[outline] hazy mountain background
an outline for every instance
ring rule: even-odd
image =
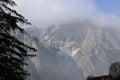
[[[33,80],[85,80],[86,77],[90,75],[101,75],[108,74],[109,67],[111,63],[119,60],[120,54],[120,29],[117,27],[108,26],[102,27],[95,24],[87,20],[86,21],[76,22],[67,23],[67,24],[52,25],[44,29],[37,28],[37,27],[30,28],[26,28],[26,30],[29,34],[34,36],[33,39],[34,44],[31,45],[35,46],[38,49],[37,56],[31,60],[33,61],[29,63],[32,64],[30,67],[32,75]]]

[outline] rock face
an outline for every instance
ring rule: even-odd
[[[41,79],[42,80],[84,80],[87,76],[92,75],[101,75],[108,74],[109,67],[112,61],[113,62],[118,61],[120,56],[120,29],[112,27],[103,27],[97,26],[92,23],[87,21],[88,22],[75,23],[56,25],[52,25],[45,30],[38,36],[38,32],[36,32],[40,30],[35,31],[31,34],[36,36],[38,37],[34,39],[36,43],[36,45],[38,49],[38,53],[37,57],[33,60],[32,60],[35,67]],[[27,31],[30,33],[32,32],[32,29],[31,29]]]
[[[84,77],[82,70],[77,67],[76,63],[71,57],[67,56],[62,56],[58,55],[53,51],[52,51],[48,48],[47,48],[36,38],[33,39],[37,42],[38,52],[37,57],[33,60],[32,60],[35,65],[37,73],[39,74],[40,80],[79,80],[80,78],[83,79]]]
[[[79,68],[78,67],[76,63],[73,59],[73,58],[67,55],[65,56],[64,54],[64,56],[57,54],[55,48],[53,51],[52,49],[45,46],[38,38],[34,36],[35,37],[31,37],[32,39],[32,41],[27,41],[29,44],[29,42],[33,43],[30,45],[34,47],[38,50],[37,52],[37,56],[31,59],[31,61],[29,61],[29,69],[31,73],[32,77],[30,78],[27,79],[30,80],[30,79],[33,80],[75,80],[84,79],[84,76],[82,70]],[[29,40],[29,38],[24,38],[27,39]]]

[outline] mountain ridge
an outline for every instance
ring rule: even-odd
[[[87,21],[88,22],[76,23],[64,24],[56,25],[52,25],[42,32],[42,34],[38,36],[36,34],[40,33],[39,32],[37,33],[38,29],[35,33],[32,33],[32,35],[36,35],[39,40],[49,49],[56,55],[63,56],[63,57],[59,57],[61,61],[64,57],[66,60],[68,59],[68,63],[69,63],[69,59],[68,58],[70,56],[76,64],[75,64],[78,68],[82,70],[81,73],[83,73],[85,77],[89,76],[90,75],[100,75],[107,74],[108,70],[109,67],[111,63],[116,61],[119,60],[119,56],[120,56],[119,52],[120,50],[120,41],[119,43],[120,37],[120,30],[119,28],[109,27],[99,27],[92,23]],[[29,30],[28,32],[30,33]],[[65,57],[66,55],[67,57]]]

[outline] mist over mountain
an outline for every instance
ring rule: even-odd
[[[117,26],[119,25],[120,27],[119,21],[120,23],[120,12],[119,8],[120,8],[119,4],[120,2],[119,0],[115,1],[111,0],[103,1],[105,0],[35,0],[37,1],[30,0],[29,3],[29,5],[25,5],[29,2],[26,0],[21,0],[23,1],[17,0],[13,0],[19,5],[16,7],[17,11],[18,11],[25,16],[28,20],[32,22],[32,24],[42,28],[45,27],[46,27],[52,24],[58,24],[65,23],[76,20],[76,21],[80,21],[88,19],[89,20],[93,21],[93,22],[98,24],[102,26],[107,25]]]
[[[39,28],[30,28],[25,30],[32,35],[36,36],[35,41],[38,48],[38,55],[36,59],[32,61],[34,61],[34,66],[36,66],[36,71],[38,71],[38,73],[36,74],[40,75],[41,80],[85,80],[86,77],[90,75],[99,75],[108,74],[108,70],[111,63],[119,60],[120,54],[120,29],[115,27],[109,27],[111,26],[104,27],[98,26],[94,24],[89,21],[84,21],[80,22],[73,22],[68,24],[52,25],[47,28],[43,30]]]

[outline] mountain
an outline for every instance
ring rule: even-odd
[[[117,28],[111,27],[102,27],[94,24],[89,21],[85,21],[81,22],[75,22],[67,24],[53,25],[50,26],[46,29],[42,31],[42,30],[37,28],[36,30],[35,27],[33,32],[32,29],[27,30],[29,34],[36,36],[35,41],[37,45],[38,49],[38,53],[37,60],[34,60],[33,64],[35,65],[39,75],[40,75],[41,80],[85,80],[86,77],[90,75],[101,75],[108,74],[109,67],[111,63],[119,60],[120,54],[120,29],[116,27]]]
[[[33,58],[29,61],[29,70],[31,74],[32,77],[28,78],[28,80],[77,80],[84,79],[84,76],[82,71],[79,67],[78,69],[76,62],[73,59],[73,58],[67,55],[66,56],[62,56],[58,54],[56,54],[56,50],[51,50],[53,49],[49,48],[42,43],[36,36],[32,36],[34,37],[25,38],[28,44],[33,43],[30,45],[34,47],[38,50],[37,52],[37,56]],[[32,41],[27,41],[30,39],[32,39]]]
[[[36,68],[37,71],[40,77],[40,80],[72,80],[76,79],[74,80],[79,80],[80,78],[83,79],[84,77],[85,76],[81,73],[82,71],[81,69],[77,67],[76,63],[71,57],[67,56],[61,56],[56,54],[55,51],[51,51],[50,49],[46,47],[36,38],[34,39],[37,43],[38,51],[37,58],[34,58],[36,59],[32,62],[35,64]]]

